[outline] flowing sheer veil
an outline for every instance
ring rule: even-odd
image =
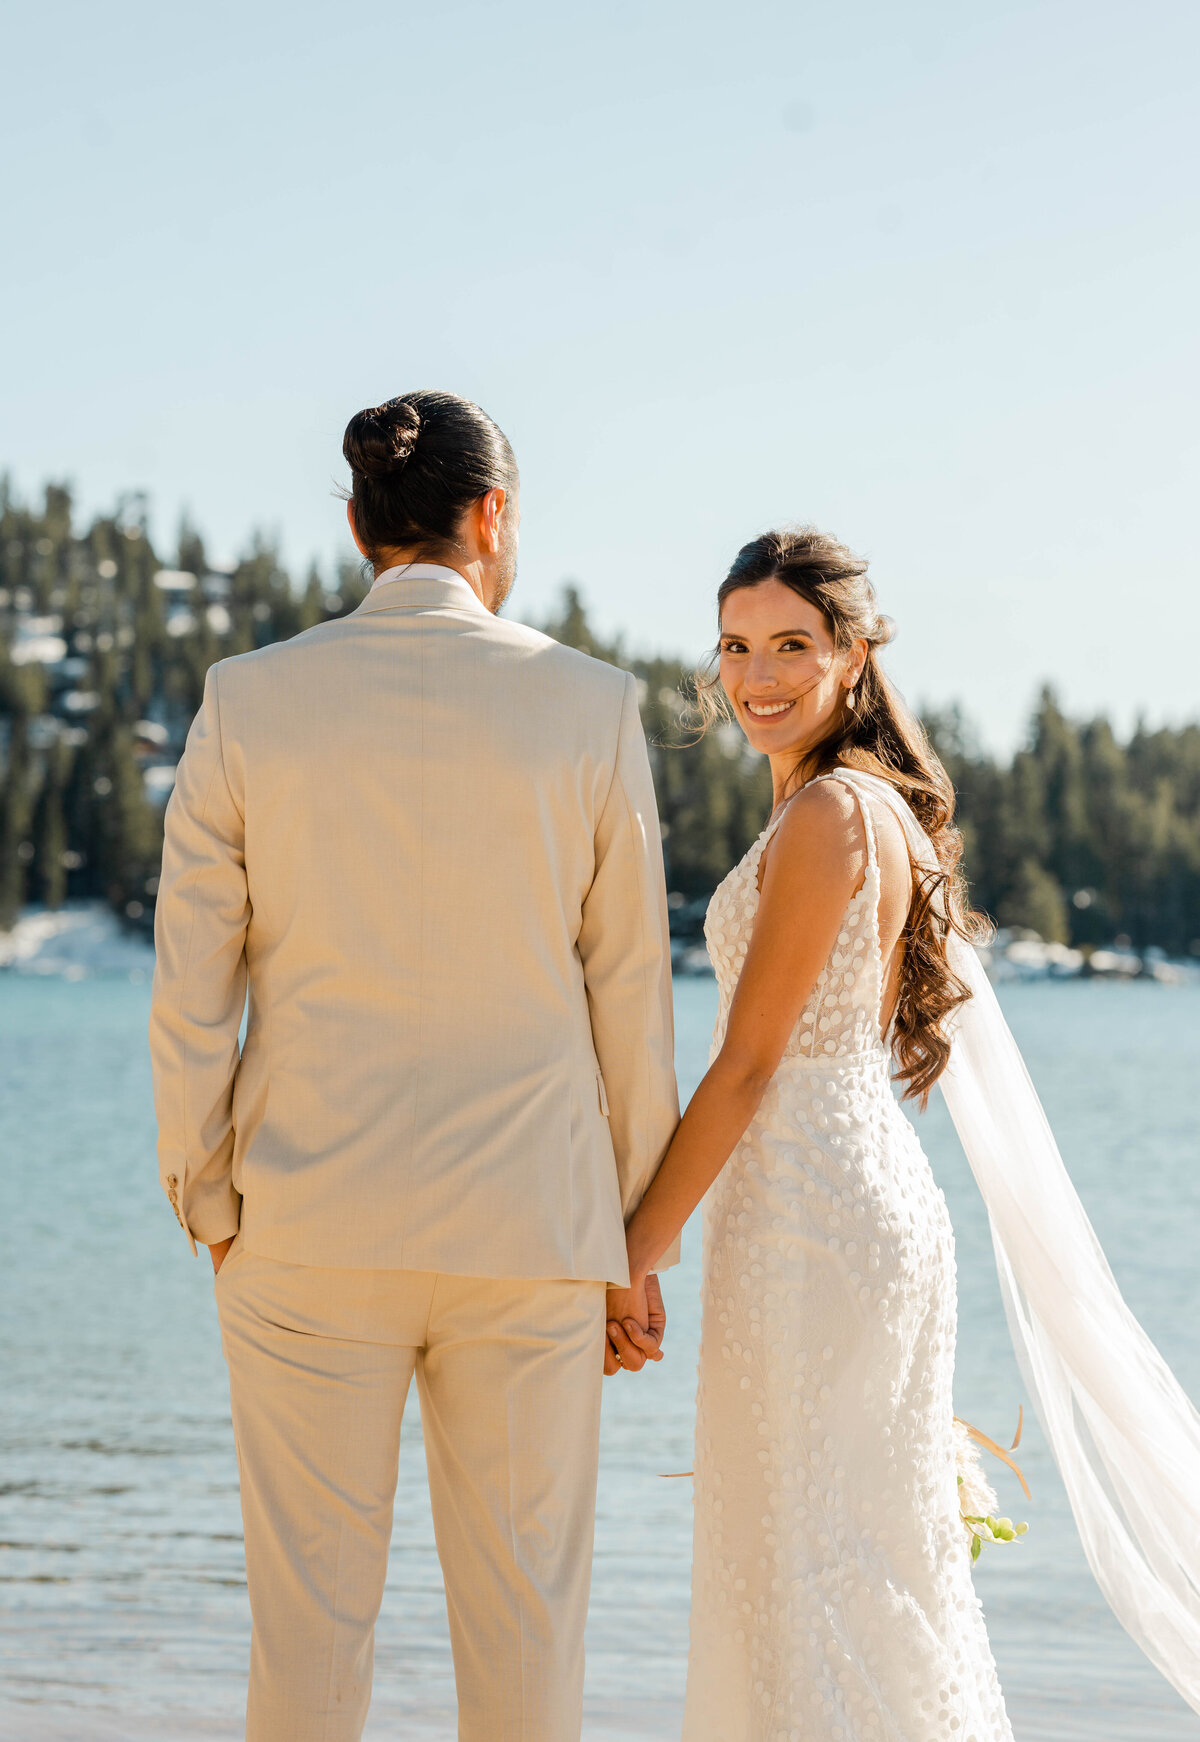
[[[1133,1639],[1194,1710],[1200,1712],[1200,1416],[1125,1303],[1065,1166],[1024,1063],[974,949],[954,936],[949,959],[973,994],[956,1019],[951,1061],[939,1084],[988,1211],[997,1265],[1010,1331],[1027,1386],[1062,1476],[1089,1564],[1110,1607]],[[889,805],[903,826],[914,865],[936,869],[933,847],[902,798],[887,782],[859,771],[839,770],[839,776]]]

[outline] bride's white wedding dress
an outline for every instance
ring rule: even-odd
[[[757,1113],[705,1201],[704,1294],[696,1443],[693,1601],[684,1742],[1009,1742],[1011,1734],[974,1585],[957,1493],[952,1394],[956,1317],[954,1241],[944,1198],[890,1084],[890,1056],[880,1027],[883,972],[878,929],[879,877],[876,825],[866,787],[850,776],[868,842],[866,880],[850,902],[833,949]],[[705,929],[721,997],[714,1053],[719,1047],[757,912],[759,865],[776,818],[716,891]]]
[[[887,810],[901,823],[914,866],[936,873],[934,849],[894,787],[874,776],[841,768],[832,776],[853,791],[864,820],[869,866],[756,1116],[706,1198],[703,1319],[695,1467],[694,1592],[684,1742],[1002,1742],[1012,1737],[971,1576],[957,1497],[952,1398],[956,1308],[953,1238],[942,1193],[890,1087],[891,1057],[882,1022],[876,817]],[[1024,1381],[1063,1480],[1089,1564],[1117,1619],[1188,1703],[1200,1713],[1200,1416],[1125,1303],[1071,1182],[1019,1052],[974,950],[951,935],[949,960],[972,994],[956,1018],[950,1062],[939,1083],[988,1211],[1002,1295]],[[719,1048],[756,917],[760,860],[776,825],[770,824],[712,897],[706,929],[721,996],[714,1052]]]

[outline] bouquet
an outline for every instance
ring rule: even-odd
[[[955,1416],[957,1476],[960,1508],[969,1540],[972,1563],[977,1560],[985,1543],[991,1544],[1012,1542],[1027,1534],[1029,1524],[999,1515],[999,1501],[981,1466],[978,1447],[983,1446],[1010,1467],[1018,1477],[1027,1498],[1030,1490],[1022,1472],[1009,1453],[1019,1445],[1023,1428],[1023,1407],[1019,1413],[1017,1432],[1008,1453],[971,1424]]]

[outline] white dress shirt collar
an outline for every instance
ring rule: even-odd
[[[374,578],[370,592],[393,581],[445,580],[469,586],[462,575],[451,567],[430,563],[416,562],[387,569]]]
[[[446,566],[427,563],[412,563],[385,570],[375,580],[356,612],[367,614],[387,610],[421,610],[446,608],[492,615],[468,581],[458,571]]]

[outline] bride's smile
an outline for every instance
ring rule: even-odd
[[[794,706],[793,702],[760,703],[747,698],[746,706],[750,713],[759,718],[766,718],[782,714],[789,711]]]

